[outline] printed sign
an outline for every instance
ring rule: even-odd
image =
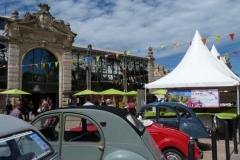
[[[219,102],[220,102],[219,97],[219,93],[218,89],[201,89],[197,90],[172,90],[168,91],[169,99],[169,101],[173,101],[182,103],[186,105],[191,108],[218,108],[220,107]]]

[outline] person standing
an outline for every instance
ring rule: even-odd
[[[135,117],[136,111],[136,106],[135,101],[131,99],[128,105],[129,107],[129,112],[133,114]]]
[[[86,98],[86,103],[82,105],[84,106],[95,105],[91,102],[91,98],[92,97],[88,96]]]
[[[29,121],[32,121],[32,116],[33,106],[33,102],[31,101],[30,100],[28,105],[29,113]]]
[[[29,99],[25,98],[22,105],[23,105],[22,108],[22,112],[24,116],[25,121],[29,121],[29,113],[28,100]]]
[[[51,109],[53,108],[53,104],[51,99],[48,97],[47,98],[47,102],[50,110]]]
[[[111,99],[107,99],[106,101],[106,105],[109,106],[115,107],[113,104]]]
[[[43,99],[42,107],[42,111],[46,111],[49,110],[49,106],[46,100],[47,99]]]
[[[13,105],[12,107],[11,101],[8,100],[6,106],[5,110],[6,108],[6,113],[8,116],[13,109]]]
[[[18,118],[23,120],[22,114],[21,111],[22,106],[20,102],[17,102],[14,106],[14,111],[13,109],[11,113],[10,114],[10,115]]]

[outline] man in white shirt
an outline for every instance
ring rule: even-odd
[[[91,103],[91,98],[92,97],[88,96],[86,98],[86,103],[82,105],[85,106],[93,105],[95,104]]]

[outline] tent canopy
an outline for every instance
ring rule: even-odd
[[[98,93],[100,95],[125,95],[126,93],[112,88]]]
[[[0,93],[1,94],[10,94],[17,95],[28,94],[32,94],[21,90],[15,89],[10,89],[12,90],[8,90],[1,92]]]
[[[240,82],[236,77],[229,73],[230,72],[218,62],[203,42],[201,37],[198,31],[196,31],[195,35],[190,46],[189,46],[188,50],[183,58],[176,68],[170,73],[164,77],[160,79],[145,85],[145,88],[161,88],[165,89],[170,88],[181,88],[212,87],[219,87],[238,86]]]
[[[240,78],[234,73],[233,72],[225,63],[223,59],[218,52],[215,46],[213,44],[211,51],[212,54],[223,67],[228,71],[230,76],[232,76],[240,81]]]
[[[129,96],[133,95],[137,95],[137,91],[131,90],[133,91],[130,91],[124,94]]]
[[[80,95],[78,96],[83,95],[88,95],[97,94],[99,93],[91,90],[87,90],[87,89],[83,91],[81,91],[73,95],[73,96],[77,96]]]
[[[166,95],[167,91],[168,90],[161,89],[159,90],[157,90],[151,93],[151,94],[160,95]]]

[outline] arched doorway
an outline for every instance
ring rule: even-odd
[[[26,54],[26,55],[23,60],[22,67],[22,89],[31,93],[33,94],[25,96],[29,100],[33,101],[35,109],[35,110],[38,109],[40,103],[42,98],[46,98],[48,97],[52,100],[54,107],[57,106],[58,99],[59,73],[58,61],[57,59],[52,53],[47,50],[43,49],[35,49]]]
[[[7,52],[7,48],[2,44],[0,44],[0,89],[4,89],[7,88],[7,59],[8,57]]]

